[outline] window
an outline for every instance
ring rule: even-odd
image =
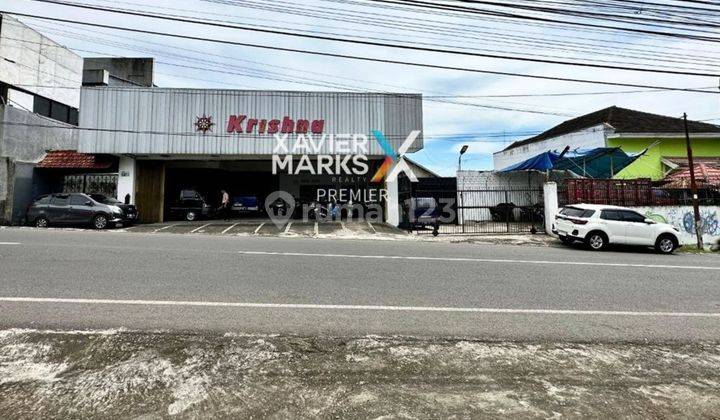
[[[90,197],[94,200],[99,203],[113,205],[117,204],[121,204],[121,202],[114,198],[101,194],[90,194]]]
[[[58,102],[36,95],[35,94],[33,101],[33,112],[40,115],[51,118],[58,121],[74,125],[78,125],[78,110]]]
[[[564,207],[560,212],[560,214],[571,217],[575,217],[588,218],[592,216],[595,212],[594,210],[582,209],[574,207]]]
[[[43,116],[50,117],[51,111],[51,100],[35,95],[34,98],[33,108],[33,112]]]
[[[196,191],[192,190],[182,190],[181,193],[181,199],[200,199],[199,195]]]
[[[49,204],[50,200],[50,196],[46,196],[42,197],[37,200],[36,200],[35,204],[42,205],[44,205]]]
[[[73,194],[70,199],[70,204],[73,205],[85,205],[86,202],[89,201],[85,196],[77,194]]]
[[[51,104],[51,113],[50,117],[58,121],[65,122],[69,122],[69,107],[65,105],[53,101]]]
[[[642,215],[636,212],[632,211],[621,211],[619,212],[621,215],[623,220],[629,222],[635,222],[644,223],[645,219],[646,218]]]
[[[614,210],[602,210],[601,215],[601,219],[606,220],[614,221],[618,221],[622,220],[620,215],[618,211]]]
[[[68,122],[69,124],[77,126],[79,123],[78,110],[74,108],[69,108],[69,117]]]
[[[63,206],[68,205],[69,201],[69,195],[57,195],[52,198],[52,205],[57,206]]]

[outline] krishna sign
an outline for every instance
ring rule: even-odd
[[[299,119],[295,121],[286,115],[282,120],[276,119],[269,120],[265,119],[249,118],[245,115],[230,115],[228,119],[226,131],[229,133],[238,133],[275,134],[279,133],[288,134],[294,133],[301,134],[306,134],[310,132],[313,134],[322,134],[324,130],[325,120],[317,120]]]

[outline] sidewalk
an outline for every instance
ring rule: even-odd
[[[414,235],[422,240],[430,242],[463,243],[492,244],[542,246],[556,246],[561,243],[554,237],[543,233],[533,234],[528,233],[522,234],[498,234],[468,235],[439,235],[435,238],[430,234],[423,233]]]

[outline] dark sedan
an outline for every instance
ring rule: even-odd
[[[52,225],[90,225],[97,229],[103,229],[110,226],[122,224],[131,224],[137,221],[137,209],[132,205],[127,205],[113,198],[100,194],[61,193],[43,196],[39,198],[28,208],[26,221],[38,227],[46,227]]]

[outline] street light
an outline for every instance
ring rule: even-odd
[[[462,206],[463,200],[463,183],[461,178],[460,192],[459,197],[458,209],[457,209],[461,219],[462,232],[464,233],[465,231],[464,215],[462,211],[463,210]],[[469,146],[464,144],[460,150],[458,169],[458,177],[462,177],[460,173],[462,169],[462,157],[467,151]]]
[[[460,151],[459,160],[459,166],[458,170],[461,171],[461,163],[462,157],[467,151],[469,146],[467,145],[463,145]]]

